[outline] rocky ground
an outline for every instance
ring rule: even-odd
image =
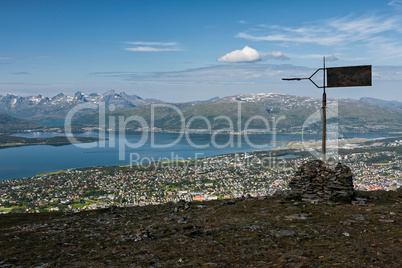
[[[242,199],[172,204],[129,208],[114,208],[70,214],[61,213],[17,214],[0,215],[0,267],[186,267],[190,266],[245,267],[402,267],[402,227],[402,192],[362,192],[361,196],[368,199],[366,205],[337,204],[315,204],[286,200],[281,196],[257,199],[246,197]]]

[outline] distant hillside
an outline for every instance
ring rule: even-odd
[[[36,123],[20,119],[10,116],[6,114],[0,113],[0,133],[10,133],[21,132],[25,130],[38,129],[40,129],[44,127]]]
[[[269,127],[272,131],[274,119],[278,121],[277,128],[283,131],[300,131],[303,124],[307,118],[316,112],[317,123],[310,125],[310,129],[319,130],[321,125],[320,118],[321,99],[274,93],[262,93],[258,94],[244,94],[227,97],[204,103],[190,103],[172,104],[182,112],[186,123],[190,129],[206,129],[209,122],[212,130],[232,128],[236,132],[240,123],[241,129],[245,129],[247,123],[247,129],[268,129],[262,119],[263,118],[269,121]],[[402,126],[402,117],[400,113],[391,109],[358,101],[337,99],[339,116],[335,120],[329,119],[329,123],[336,122],[346,131],[369,131],[400,130]],[[154,108],[154,126],[164,131],[177,131],[181,129],[181,115],[166,103],[165,107]],[[137,107],[120,109],[107,113],[106,120],[110,116],[115,117],[116,123],[119,116],[126,118],[135,115],[144,118],[148,125],[151,126],[151,104]],[[99,114],[91,114],[76,119],[73,123],[83,126],[97,126]],[[126,125],[130,130],[140,130],[140,123],[133,121]],[[286,119],[278,120],[282,114]],[[335,100],[329,100],[329,104]],[[253,116],[254,120],[249,121]],[[332,110],[331,106],[328,113]]]
[[[195,101],[187,102],[192,104],[199,103],[205,103],[214,101],[220,98],[218,97],[214,97],[207,100]]]
[[[372,98],[364,97],[365,98],[360,98],[359,101],[385,107],[398,110],[401,112],[402,112],[402,102],[394,101],[389,101]]]

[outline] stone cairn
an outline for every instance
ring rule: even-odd
[[[320,160],[315,160],[303,164],[289,183],[290,190],[288,194],[288,198],[307,202],[316,203],[341,202],[351,203],[354,199],[353,174],[348,166],[343,165],[334,161],[329,161],[326,163]]]

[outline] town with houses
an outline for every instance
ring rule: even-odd
[[[117,206],[122,207],[154,205],[182,200],[191,201],[204,201],[220,199],[232,199],[248,195],[254,197],[261,197],[274,195],[276,191],[283,191],[287,189],[289,181],[302,163],[312,160],[313,156],[306,151],[294,150],[293,154],[280,154],[281,151],[262,151],[222,155],[196,159],[149,163],[138,165],[82,168],[67,170],[20,179],[13,179],[0,181],[0,213],[21,212],[30,213],[50,211],[66,211],[76,212]],[[366,191],[379,190],[392,191],[402,186],[402,156],[399,150],[402,146],[402,139],[379,140],[370,143],[346,144],[340,146],[339,158],[342,163],[350,167],[354,175],[354,190]]]

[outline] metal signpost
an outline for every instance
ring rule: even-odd
[[[354,66],[343,67],[325,68],[325,56],[323,59],[323,67],[316,70],[310,77],[306,78],[282,78],[282,80],[288,81],[292,81],[309,80],[318,88],[323,88],[322,107],[322,120],[323,124],[322,129],[322,160],[326,162],[326,88],[335,87],[343,87],[366,86],[372,86],[372,65]],[[318,86],[311,78],[321,70],[323,70],[323,86]]]

